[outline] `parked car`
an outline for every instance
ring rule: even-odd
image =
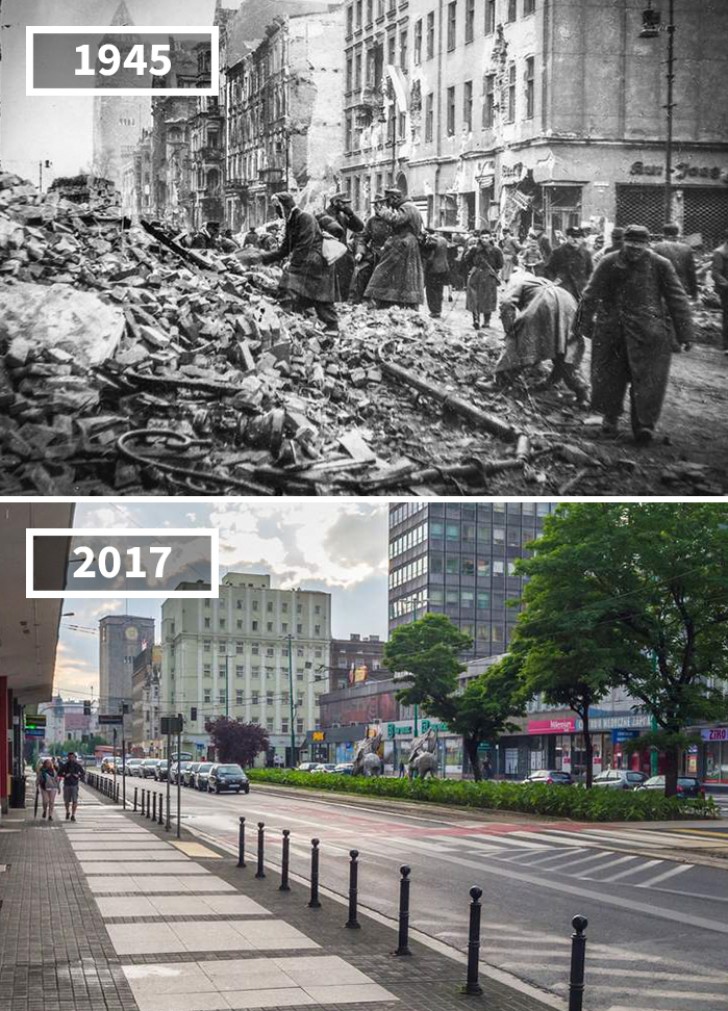
[[[574,783],[570,773],[557,770],[552,770],[542,769],[532,773],[522,782],[527,783],[541,783],[551,785],[557,785],[570,786]]]
[[[642,785],[648,777],[644,774],[636,771],[612,769],[607,769],[595,776],[593,780],[593,786],[607,789],[632,790]]]
[[[313,762],[301,762],[297,767],[296,771],[309,772],[313,771],[317,769],[319,763]]]
[[[116,759],[107,755],[102,761],[101,766],[101,773],[114,773],[116,765]]]
[[[353,775],[353,763],[349,762],[340,763],[335,766],[334,772],[338,774],[349,775]]]
[[[250,792],[250,784],[247,776],[239,764],[214,764],[210,770],[207,779],[207,792],[219,794],[223,790],[233,790],[238,794],[242,791],[247,794]]]
[[[181,776],[184,783],[184,771],[193,763],[184,760],[181,762],[174,762],[169,773],[170,782],[176,785]]]
[[[126,775],[130,776],[134,776],[137,772],[141,765],[142,760],[137,758],[131,758],[126,761],[124,768]]]
[[[210,762],[204,762],[199,764],[198,768],[195,774],[195,779],[194,784],[198,791],[203,791],[207,789],[207,782],[210,771],[214,764]]]
[[[142,760],[140,768],[141,772],[140,772],[142,779],[150,778],[154,778],[154,771],[158,759],[154,758],[147,758]]]
[[[192,761],[187,766],[187,767],[183,769],[182,778],[183,785],[187,787],[195,787],[195,775],[201,763]]]
[[[318,763],[315,768],[310,771],[321,773],[333,773],[336,767],[335,763]]]
[[[677,786],[677,792],[680,797],[705,797],[705,791],[704,786],[698,778],[679,776]],[[646,780],[636,789],[657,790],[665,791],[665,775],[657,775]]]
[[[161,782],[166,780],[169,769],[169,761],[166,759],[157,759],[153,772],[153,776],[155,780]]]

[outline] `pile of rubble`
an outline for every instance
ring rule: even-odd
[[[537,403],[526,385],[504,395],[487,383],[499,352],[497,341],[475,344],[412,311],[374,312],[361,306],[343,309],[341,337],[325,337],[316,319],[288,314],[276,301],[278,271],[242,263],[241,259],[182,249],[154,224],[132,229],[116,212],[101,213],[38,192],[17,177],[0,172],[0,489],[5,494],[83,495],[146,494],[362,494],[454,492],[531,493],[613,491],[637,466],[628,456],[616,458],[593,442],[569,395],[548,394]],[[713,491],[708,474],[690,474],[688,485]]]

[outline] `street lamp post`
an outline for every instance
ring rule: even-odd
[[[675,77],[674,68],[675,58],[674,45],[676,28],[674,12],[675,0],[668,0],[668,24],[664,27],[668,37],[667,70],[666,78],[667,82],[666,115],[665,191],[665,221],[672,221],[673,188],[672,179],[674,117],[674,85]],[[657,38],[661,29],[659,12],[653,9],[652,0],[648,0],[648,6],[643,12],[643,27],[638,38],[647,39]]]
[[[290,760],[292,769],[295,765],[295,738],[294,715],[293,686],[292,646],[292,635],[289,633],[287,637],[288,659],[289,691],[289,709],[290,731]]]

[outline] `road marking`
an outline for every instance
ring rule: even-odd
[[[562,871],[570,871],[572,867],[591,862],[607,859],[612,855],[610,851],[602,850],[572,861],[568,856],[562,867],[556,868],[550,868],[558,873]]]
[[[599,884],[610,883],[620,880],[640,871],[649,869],[651,867],[663,864],[664,861],[655,859],[641,863],[628,869],[606,878],[600,878]]]
[[[509,841],[513,840],[515,842],[516,838],[523,839],[540,840],[555,845],[557,841],[552,835],[545,832],[532,832],[519,830],[508,834]],[[559,833],[560,836],[564,836],[570,841],[566,844],[578,849],[581,845],[581,840],[573,835],[571,836],[567,833]]]
[[[710,977],[694,975],[687,975],[683,973],[659,972],[652,970],[635,970],[618,967],[601,967],[593,965],[593,960],[588,960],[587,969],[588,976],[597,975],[610,975],[640,979],[647,979],[658,982],[662,981],[671,982],[693,982],[717,984],[728,983],[728,974],[717,977]],[[528,969],[533,970],[548,970],[553,967],[547,962],[539,964],[528,963]],[[504,968],[513,968],[520,964],[516,962],[499,963]]]
[[[544,847],[541,851],[537,851],[534,855],[536,859],[525,859],[533,855],[524,853],[520,851],[510,855],[506,858],[508,862],[518,862],[528,867],[539,865],[556,860],[561,860],[568,856],[583,854],[588,851],[584,849],[569,849],[558,847]],[[544,857],[544,851],[548,852]]]
[[[692,998],[702,1000],[719,1001],[724,1002],[727,996],[726,992],[722,993],[712,993],[700,991],[680,990],[662,990],[650,989],[649,996],[671,999],[679,999]],[[610,986],[606,984],[588,984],[588,990],[592,991],[609,992],[631,995],[644,996],[645,992],[642,988],[621,987]],[[569,984],[560,982],[554,985],[554,989],[566,989]]]
[[[638,883],[636,887],[645,888],[649,888],[661,882],[684,872],[693,868],[694,865],[688,864],[679,864],[660,874],[655,877],[643,882]]]
[[[592,869],[592,871],[588,871],[586,875],[577,875],[577,877],[581,877],[588,878],[593,871],[599,871],[597,872],[607,871],[621,864],[639,859],[636,855],[628,855],[627,856],[619,857],[606,864],[604,864]],[[592,880],[606,880],[601,878],[600,878]]]

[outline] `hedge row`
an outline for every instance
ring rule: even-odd
[[[585,821],[653,821],[719,817],[719,810],[712,798],[692,799],[667,798],[658,791],[621,791],[605,789],[591,789],[494,781],[475,782],[444,779],[413,780],[385,777],[369,778],[332,774],[299,772],[291,770],[252,769],[247,773],[252,781],[294,787],[405,800],[424,801],[440,804],[500,811],[512,811]]]

